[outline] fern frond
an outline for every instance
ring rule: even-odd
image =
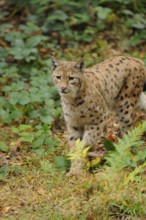
[[[146,122],[143,122],[143,123],[133,129],[129,131],[128,132],[128,133],[124,135],[122,139],[118,139],[118,143],[114,145],[117,151],[122,150],[120,149],[124,150],[128,149],[130,147],[135,145],[141,138],[143,134],[146,130]]]
[[[71,152],[67,155],[70,160],[79,160],[87,157],[87,154],[90,148],[91,147],[88,147],[84,148],[84,144],[82,140],[81,142],[80,139],[77,139],[75,142],[75,146],[73,148],[73,152]]]
[[[133,172],[130,173],[124,182],[124,185],[127,185],[131,180],[131,182],[134,181],[136,176],[144,170],[142,169],[146,167],[146,162],[141,165],[135,168]]]
[[[121,169],[129,165],[130,165],[131,161],[134,161],[135,159],[134,155],[130,152],[132,146],[139,146],[144,142],[141,142],[141,138],[143,134],[146,130],[146,122],[144,122],[137,127],[132,130],[128,131],[128,133],[124,135],[122,139],[118,139],[118,143],[113,145],[115,146],[115,151],[111,152],[106,158],[109,165],[113,168],[117,169]]]

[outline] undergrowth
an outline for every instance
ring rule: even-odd
[[[126,55],[140,58],[146,63],[145,45],[146,39],[146,12],[145,1],[140,0],[113,1],[109,0],[89,1],[73,1],[59,0],[55,1],[45,0],[40,1],[36,0],[25,1],[17,0],[5,0],[0,2],[0,129],[0,219],[7,220],[50,219],[54,220],[75,219],[85,220],[94,219],[101,220],[112,219],[146,219],[145,207],[146,185],[145,169],[146,163],[146,157],[145,142],[141,137],[146,127],[145,122],[131,131],[116,143],[111,143],[112,147],[107,149],[106,157],[102,158],[98,157],[91,161],[86,157],[88,148],[82,152],[82,142],[77,142],[78,157],[83,159],[85,172],[77,176],[67,177],[65,173],[69,170],[70,162],[67,156],[68,152],[66,139],[63,134],[65,129],[60,104],[59,96],[53,84],[52,79],[49,54],[53,52],[63,59],[76,61],[84,53],[87,67],[114,55]],[[70,157],[76,159],[76,154],[72,151]]]

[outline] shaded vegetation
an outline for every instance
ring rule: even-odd
[[[88,167],[94,165],[97,169],[84,173],[77,177],[66,177],[65,173],[68,169],[70,162],[66,156],[68,152],[66,139],[63,135],[64,131],[64,126],[59,97],[52,81],[49,53],[55,52],[58,57],[63,57],[63,59],[76,60],[85,53],[86,66],[99,62],[108,57],[124,54],[140,58],[146,63],[146,0],[123,0],[75,1],[59,0],[55,1],[49,0],[32,0],[28,1],[16,0],[2,0],[0,4],[0,188],[0,219],[103,219],[146,219],[145,202],[146,191],[145,166],[145,143],[140,137],[135,143],[136,131],[142,134],[145,130],[145,123],[131,134],[127,142],[122,140],[112,150],[107,147],[109,152],[105,161],[96,160],[92,165],[88,163]],[[126,149],[126,143],[130,143]]]

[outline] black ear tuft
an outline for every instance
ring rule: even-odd
[[[82,72],[82,70],[83,70],[85,65],[83,57],[83,55],[80,60],[76,63],[74,67],[79,71]]]
[[[51,55],[52,69],[53,70],[55,70],[60,64],[56,57],[53,55]]]

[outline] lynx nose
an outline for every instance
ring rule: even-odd
[[[67,88],[66,87],[62,87],[61,90],[62,93],[65,93]]]

